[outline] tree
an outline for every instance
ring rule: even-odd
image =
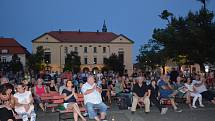
[[[105,59],[104,63],[106,68],[108,68],[108,69],[118,73],[122,75],[124,72],[124,66],[119,57],[114,53],[109,57],[110,58]]]
[[[138,55],[136,60],[137,60],[139,68],[144,71],[145,70],[151,69],[155,69],[157,66],[161,66],[164,67],[165,65],[165,63],[167,59],[162,50],[163,47],[154,42],[155,41],[151,39],[151,40],[148,41],[148,43],[143,45],[139,50],[139,55]]]
[[[26,63],[29,72],[31,72],[31,69],[34,73],[34,75],[37,74],[41,69],[42,71],[42,65],[44,61],[44,50],[42,46],[38,46],[37,49],[36,53],[29,56],[27,60],[27,65]]]
[[[20,59],[17,54],[15,54],[12,56],[12,60],[10,62],[10,68],[13,73],[14,74],[15,74],[20,71],[23,71],[23,65],[20,61]]]
[[[80,67],[81,63],[80,60],[80,56],[78,56],[78,53],[74,51],[72,51],[68,54],[67,55],[65,59],[65,62],[64,71],[71,71],[75,73],[78,73],[80,71]]]
[[[206,10],[206,2],[209,0],[196,0],[202,3],[203,5],[204,10]]]
[[[184,57],[180,59],[182,59],[186,58],[186,62],[193,62],[198,63],[201,65],[206,62],[214,63],[215,61],[215,55],[211,53],[215,52],[215,29],[214,14],[208,10],[206,10],[203,8],[198,11],[194,13],[193,12],[189,12],[186,17],[178,17],[172,16],[170,20],[165,28],[162,28],[154,29],[153,36],[152,36],[154,40],[158,45],[163,46],[162,50],[167,57],[178,61],[179,63],[179,56]],[[164,16],[164,18],[161,17],[161,19],[166,20]]]
[[[173,15],[173,14],[167,10],[162,10],[164,11],[160,14],[162,15],[159,15],[160,18],[168,21],[169,25],[170,23],[169,17],[172,17]]]

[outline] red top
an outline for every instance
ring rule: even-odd
[[[45,86],[42,85],[41,89],[40,87],[39,89],[38,85],[36,85],[36,94],[41,97],[44,92],[45,94]]]

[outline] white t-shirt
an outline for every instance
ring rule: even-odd
[[[26,91],[23,93],[16,93],[15,92],[14,97],[18,99],[18,103],[21,104],[28,104],[32,101],[31,100],[32,95],[30,91]],[[32,105],[30,105],[30,108],[27,112],[24,107],[25,106],[15,106],[15,110],[18,114],[25,113],[30,113],[28,114],[32,113],[30,112],[34,110],[34,106]]]
[[[193,88],[193,84],[189,84],[185,83],[185,87],[190,91],[192,92],[193,90],[194,92]]]
[[[94,90],[93,92],[86,95],[84,95],[84,102],[85,104],[89,102],[90,103],[96,104],[100,104],[102,101],[101,95],[98,91]],[[81,88],[82,92],[83,93],[84,93],[88,90],[93,88],[95,84],[91,85],[87,82],[82,86],[82,90]]]
[[[207,91],[207,89],[204,83],[199,86],[195,86],[195,88],[198,93],[203,93],[201,92]],[[203,83],[201,81],[193,80],[192,83],[192,85]]]

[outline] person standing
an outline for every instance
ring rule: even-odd
[[[91,119],[95,119],[97,121],[105,120],[107,108],[106,104],[103,103],[102,100],[101,94],[102,90],[103,89],[99,88],[95,82],[95,80],[93,76],[89,76],[86,83],[82,86],[82,92],[84,95],[84,102],[87,108],[87,110],[89,114],[89,118]],[[100,116],[97,115],[97,113],[94,108],[100,109],[99,110]]]

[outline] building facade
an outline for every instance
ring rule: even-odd
[[[114,33],[110,32],[106,32],[106,31],[103,26],[103,32],[92,32],[70,31],[52,31],[44,34],[33,40],[32,39],[33,49],[33,53],[36,53],[36,48],[41,45],[44,49],[44,53],[46,58],[48,58],[47,62],[49,63],[48,65],[50,66],[52,71],[57,71],[61,72],[64,67],[66,54],[71,52],[72,51],[76,51],[81,58],[81,69],[82,71],[86,69],[90,71],[97,70],[101,70],[104,65],[104,60],[105,58],[109,58],[110,55],[114,53],[118,55],[122,60],[128,73],[131,74],[133,69],[132,58],[132,49],[133,41],[128,38],[122,34],[118,35]]]
[[[9,62],[12,60],[12,56],[15,54],[20,58],[20,62],[23,64],[24,68],[26,64],[26,56],[30,54],[29,53],[25,47],[24,47],[15,40],[16,39],[10,38],[0,38],[0,61],[3,62]]]

